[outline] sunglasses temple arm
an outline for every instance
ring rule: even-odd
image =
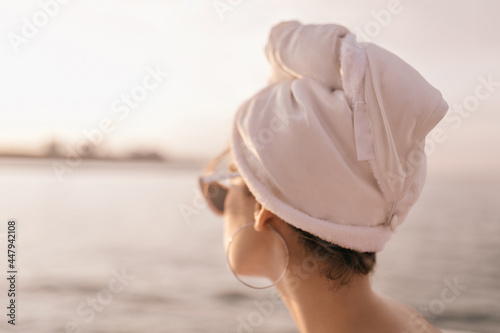
[[[200,183],[203,185],[208,183],[221,181],[221,180],[234,178],[239,176],[241,175],[237,172],[232,172],[230,173],[214,174],[200,177]]]

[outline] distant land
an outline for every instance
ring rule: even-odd
[[[129,161],[143,161],[165,163],[176,165],[199,167],[208,161],[200,158],[175,158],[169,157],[150,148],[135,149],[127,152],[118,154],[108,151],[101,150],[94,146],[90,145],[85,147],[81,147],[78,152],[74,149],[68,150],[68,145],[63,144],[53,139],[49,144],[35,153],[18,151],[14,152],[10,151],[0,151],[0,158],[16,158],[39,159],[56,159],[79,158],[86,160],[118,161],[122,162]]]

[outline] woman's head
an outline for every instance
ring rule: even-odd
[[[228,253],[228,261],[235,274],[242,276],[254,276],[265,277],[272,281],[278,280],[289,263],[291,267],[306,263],[317,271],[309,273],[319,275],[336,286],[346,285],[354,277],[367,275],[373,270],[375,263],[375,253],[362,253],[340,247],[321,238],[291,225],[262,206],[255,198],[240,175],[234,163],[229,163],[225,173],[230,176],[230,181],[209,193],[205,191],[205,196],[220,202],[216,204],[221,208],[215,211],[224,217],[224,243],[225,249]],[[212,168],[228,157],[228,150],[211,163]]]
[[[273,72],[271,83],[242,104],[235,115],[231,133],[230,148],[232,165],[231,187],[221,187],[221,193],[227,194],[225,202],[217,201],[219,211],[224,210],[226,238],[251,229],[243,226],[253,224],[256,233],[248,244],[254,246],[254,253],[266,259],[271,252],[265,246],[280,245],[280,237],[272,238],[274,230],[281,234],[290,249],[290,260],[308,259],[312,253],[323,260],[312,260],[325,277],[343,284],[354,276],[369,274],[375,263],[375,252],[381,251],[397,226],[401,224],[422,190],[426,175],[425,136],[445,115],[448,107],[440,92],[432,86],[413,68],[394,54],[371,43],[358,43],[355,36],[344,27],[337,25],[303,25],[298,22],[285,22],[273,27],[265,51]],[[250,273],[252,267],[264,270],[261,259],[245,258],[245,265],[238,268]],[[264,235],[275,241],[260,241]]]

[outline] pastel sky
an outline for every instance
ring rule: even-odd
[[[397,54],[416,68],[434,85],[440,89],[451,107],[448,116],[461,117],[456,122],[437,125],[445,131],[446,139],[434,148],[429,159],[443,170],[498,170],[500,166],[500,40],[499,1],[413,0],[354,1],[310,0],[259,1],[255,0],[227,1],[198,0],[170,1],[136,0],[68,0],[56,8],[54,0],[2,1],[0,5],[0,90],[0,149],[38,149],[53,137],[75,143],[83,138],[83,132],[98,128],[103,119],[113,119],[114,129],[103,137],[105,147],[118,150],[151,145],[167,154],[179,156],[211,156],[226,147],[232,117],[239,104],[265,85],[269,69],[263,51],[270,28],[280,21],[296,19],[304,23],[340,23],[355,32],[370,34],[369,39]],[[131,94],[134,90],[142,100],[132,107],[122,100],[122,95]],[[148,73],[155,70],[169,74],[156,80],[147,78]],[[213,7],[215,3],[233,4],[222,14]],[[484,80],[493,82],[488,91],[478,87]],[[471,111],[458,111],[462,103],[469,103]],[[394,7],[398,12],[388,16],[381,15]],[[26,25],[34,22],[41,26],[30,30]],[[53,16],[40,14],[43,5]],[[490,93],[477,99],[477,90]]]

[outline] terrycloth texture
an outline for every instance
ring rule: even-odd
[[[302,25],[297,22],[284,22],[272,28],[265,52],[272,68],[272,75],[268,86],[244,103],[235,116],[231,141],[231,150],[234,161],[251,192],[264,207],[292,225],[343,247],[363,252],[380,252],[394,230],[404,219],[421,192],[426,173],[424,146],[425,136],[444,116],[448,108],[439,91],[433,87],[412,67],[393,54],[371,43],[357,43],[355,37],[346,28],[336,25]]]

